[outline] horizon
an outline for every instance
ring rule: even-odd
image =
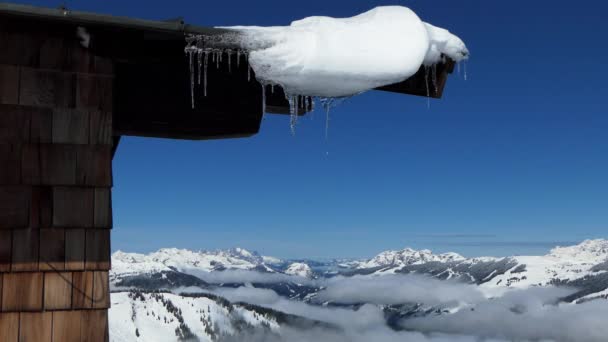
[[[350,260],[367,260],[372,258],[383,252],[396,251],[401,251],[407,249],[411,249],[417,251],[428,250],[433,254],[456,253],[466,258],[489,257],[533,256],[543,256],[549,254],[554,248],[576,246],[588,241],[608,241],[608,239],[599,237],[579,241],[543,242],[528,242],[528,243],[504,241],[486,242],[480,245],[493,245],[506,248],[512,247],[514,245],[525,245],[536,248],[539,253],[525,254],[504,254],[482,255],[474,255],[459,253],[457,249],[433,250],[424,247],[416,248],[409,246],[396,249],[388,249],[380,251],[372,255],[364,256],[320,257],[310,256],[303,256],[289,257],[269,254],[258,250],[252,249],[242,246],[235,246],[224,248],[204,248],[194,249],[174,247],[163,247],[155,250],[143,251],[112,250],[112,254],[119,252],[129,254],[133,253],[147,255],[168,249],[173,249],[189,251],[197,253],[202,252],[212,252],[227,251],[237,249],[242,249],[252,253],[256,253],[261,256],[277,258],[283,261],[296,261],[300,260],[307,261],[313,261]],[[479,243],[463,243],[462,245],[467,246],[476,245]],[[456,246],[459,244],[452,244]]]
[[[462,2],[398,1],[414,10],[424,21],[443,27],[462,38],[472,54],[467,66],[468,81],[463,79],[464,65],[449,78],[443,99],[428,101],[424,98],[374,91],[352,98],[332,110],[327,141],[325,137],[325,115],[320,109],[302,118],[292,137],[287,116],[266,115],[259,134],[251,138],[200,142],[125,137],[114,160],[113,217],[112,248],[131,251],[149,251],[168,246],[183,248],[223,248],[240,245],[275,256],[334,257],[372,254],[409,245],[441,252],[454,251],[464,255],[540,254],[555,242],[579,241],[604,235],[608,218],[608,159],[608,117],[605,113],[605,81],[608,71],[596,59],[608,50],[606,44],[594,44],[589,54],[589,42],[603,41],[604,14],[608,4],[585,0],[574,6],[546,1],[497,3],[478,0]],[[288,25],[291,21],[314,15],[348,17],[394,1],[358,2],[313,0],[288,6],[276,0],[216,2],[211,9],[200,1],[112,1],[67,1],[69,9],[158,20],[184,15],[186,22],[203,26],[228,25]],[[17,1],[17,3],[56,7],[56,0]],[[554,25],[561,20],[571,25]]]

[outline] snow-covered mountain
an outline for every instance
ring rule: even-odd
[[[608,297],[608,240],[587,240],[577,245],[553,248],[546,256],[485,257],[467,258],[455,253],[435,254],[428,250],[415,250],[408,248],[398,251],[385,251],[368,260],[317,262],[303,260],[291,261],[268,257],[240,248],[221,251],[193,251],[174,249],[163,249],[146,255],[131,253],[117,252],[112,255],[113,268],[111,272],[112,294],[111,329],[112,341],[168,341],[175,340],[224,341],[243,333],[274,334],[278,328],[296,324],[310,323],[304,318],[246,304],[249,297],[238,297],[240,302],[231,303],[225,299],[209,294],[243,288],[257,289],[286,300],[316,305],[315,298],[334,277],[368,279],[386,276],[393,277],[403,274],[419,274],[475,287],[484,293],[502,293],[509,289],[529,289],[553,286],[578,289],[562,300],[572,303],[583,303]],[[459,311],[456,307],[444,307],[426,306],[421,303],[405,303],[383,307],[388,323],[404,318]],[[359,305],[349,306],[355,310]]]
[[[313,272],[311,268],[308,264],[300,262],[294,262],[289,265],[285,271],[285,274],[298,276],[306,278],[310,278],[313,276]]]
[[[393,267],[403,266],[426,263],[429,262],[447,262],[460,261],[465,259],[464,257],[456,253],[434,254],[429,249],[421,250],[415,250],[410,248],[406,248],[399,251],[386,251],[379,254],[373,258],[356,264],[354,266],[359,269],[371,268],[383,266],[395,266]]]

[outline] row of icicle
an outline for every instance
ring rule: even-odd
[[[206,36],[190,36],[186,39],[188,44],[184,50],[189,59],[190,73],[191,99],[192,108],[195,109],[195,86],[197,82],[200,87],[202,82],[204,96],[207,97],[207,73],[209,61],[209,56],[218,70],[222,61],[225,53],[227,57],[228,67],[229,74],[232,70],[232,56],[236,55],[237,70],[240,66],[241,56],[244,56],[248,67],[247,80],[251,82],[251,74],[252,70],[248,60],[249,56],[249,51],[242,49],[219,48],[205,47]],[[298,119],[298,115],[302,112],[313,111],[317,100],[320,102],[325,111],[326,115],[325,135],[327,140],[329,127],[329,117],[330,109],[342,102],[347,98],[328,98],[305,96],[292,94],[285,92],[286,99],[289,103],[290,119],[290,126],[292,134],[294,134]],[[431,83],[436,95],[438,91],[437,70],[437,64],[430,66],[424,66],[425,74],[425,81],[427,101],[427,105],[430,109],[431,87]],[[262,109],[264,114],[266,111],[266,88],[270,85],[272,94],[274,91],[274,87],[281,85],[257,79],[262,87]],[[467,80],[466,61],[464,67],[464,79]],[[458,72],[460,75],[460,64],[457,63]]]

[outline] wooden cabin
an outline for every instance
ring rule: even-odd
[[[189,63],[184,52],[186,34],[221,34],[221,30],[188,25],[181,21],[150,21],[46,8],[0,3],[0,342],[18,342],[108,341],[110,234],[112,226],[112,159],[121,135],[190,139],[207,139],[245,137],[258,133],[262,116],[262,88],[253,78],[248,82],[248,65],[231,58],[230,72],[225,57],[220,68],[208,67],[208,95],[202,97],[198,85],[194,109],[191,104]],[[403,83],[385,87],[381,90],[424,96],[427,92],[424,70]],[[281,90],[273,92],[267,89],[267,107],[271,113],[289,113],[288,105]],[[440,97],[448,74],[452,72],[453,62],[438,66],[438,89],[431,89],[432,97]]]

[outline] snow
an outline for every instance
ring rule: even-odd
[[[406,248],[400,251],[386,251],[381,253],[369,260],[359,263],[356,267],[360,269],[365,268],[371,268],[383,266],[403,266],[407,265],[420,264],[433,261],[444,262],[464,260],[464,257],[456,253],[433,254],[433,252],[427,249],[421,250],[415,250],[411,248]]]
[[[128,292],[112,293],[112,305],[109,312],[110,342],[150,341],[178,341],[175,331],[180,325],[176,315],[167,309],[169,308],[151,294],[147,293],[142,294],[144,301],[130,297]],[[272,329],[278,329],[278,322],[263,317],[238,306],[226,307],[221,303],[209,298],[197,298],[183,297],[175,294],[161,293],[155,295],[161,299],[169,302],[178,308],[184,323],[200,341],[212,341],[217,340],[205,330],[210,328],[215,334],[222,333],[234,333],[238,328],[238,321],[246,322],[255,327],[265,323]],[[136,329],[140,336],[136,337]]]
[[[302,263],[297,262],[290,264],[286,270],[285,271],[286,274],[298,276],[306,278],[310,278],[313,276],[313,272],[309,265],[305,264],[307,263]]]
[[[246,270],[252,269],[259,266],[265,266],[266,262],[277,264],[281,262],[280,259],[261,256],[255,252],[251,252],[242,248],[236,248],[227,250],[207,251],[192,251],[184,249],[170,248],[165,248],[149,254],[127,253],[120,251],[115,252],[112,256],[112,264],[111,277],[123,276],[144,273],[148,274],[166,271],[176,270],[187,273],[192,270],[210,272],[219,268]],[[269,267],[265,269],[272,271]]]
[[[326,98],[339,98],[352,96],[374,88],[400,82],[414,75],[422,65],[431,65],[441,62],[445,55],[458,62],[468,57],[468,51],[462,40],[445,30],[423,22],[411,9],[401,6],[382,6],[350,18],[336,18],[316,16],[292,22],[290,26],[261,27],[257,26],[244,26],[222,27],[232,32],[223,36],[210,39],[199,38],[203,45],[189,46],[186,51],[207,55],[227,46],[235,45],[248,54],[250,64],[261,84],[281,85],[290,99],[295,95]]]

